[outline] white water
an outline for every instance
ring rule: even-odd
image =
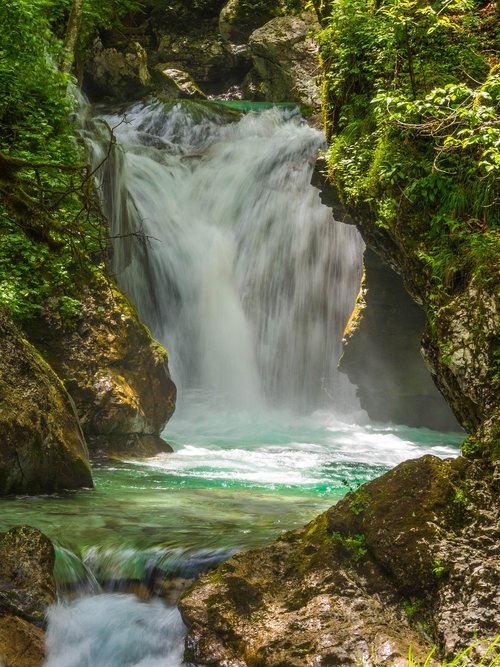
[[[134,595],[102,594],[51,607],[48,613],[47,650],[49,657],[44,667],[179,667],[182,663],[185,630],[177,607],[169,607],[158,600],[147,603],[140,602]]]
[[[334,221],[330,210],[321,204],[318,191],[310,185],[312,170],[324,140],[322,134],[303,123],[299,117],[278,109],[248,114],[237,120],[200,105],[166,107],[157,102],[130,108],[125,117],[107,116],[124,150],[108,160],[101,175],[107,213],[112,222],[114,256],[117,278],[157,337],[171,352],[171,370],[182,396],[186,389],[195,387],[218,399],[219,405],[258,410],[276,405],[308,411],[327,404],[343,410],[354,400],[346,379],[336,372],[342,332],[354,304],[362,271],[362,242],[356,229]],[[106,145],[94,146],[96,165],[106,153]]]

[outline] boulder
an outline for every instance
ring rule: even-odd
[[[7,314],[0,309],[0,494],[52,492],[58,490],[93,486],[86,445],[72,400],[58,377],[33,346],[23,339]]]
[[[0,536],[0,615],[20,617],[29,623],[42,627],[44,623],[46,608],[56,600],[56,591],[53,570],[55,558],[53,546],[49,539],[38,530],[29,526],[14,527],[6,533]]]
[[[42,630],[18,617],[12,616],[4,616],[0,618],[0,665],[3,667],[41,667],[45,661],[45,636]]]
[[[141,97],[154,90],[154,84],[149,70],[146,50],[137,42],[133,41],[123,50],[112,47],[106,49],[98,37],[94,42],[92,56],[85,61],[85,73],[84,82],[85,88],[91,92],[93,97],[109,99],[120,101],[130,101]]]
[[[219,18],[219,31],[222,37],[228,41],[235,44],[245,44],[253,31],[262,26],[273,18],[281,14],[281,2],[278,0],[272,0],[265,2],[261,0],[229,0],[221,11]]]
[[[306,667],[313,664],[376,667],[407,667],[409,646],[416,659],[422,660],[436,643],[447,658],[479,639],[491,637],[497,632],[500,616],[495,598],[499,573],[499,531],[498,510],[492,502],[497,491],[491,483],[491,471],[463,459],[445,460],[430,456],[403,463],[387,474],[348,493],[342,501],[302,529],[283,534],[271,547],[238,554],[194,585],[180,602],[181,610],[189,627],[186,658],[198,664],[216,667]],[[478,642],[469,657],[476,665],[488,644]]]
[[[56,590],[53,571],[55,557],[53,547],[48,538],[36,529],[28,526],[22,526],[13,528],[0,536],[0,666],[5,667],[41,667],[45,659],[45,639],[43,629],[47,607],[56,601]]]
[[[82,426],[90,447],[94,454],[139,456],[172,450],[159,436],[175,408],[176,388],[168,373],[167,354],[164,348],[152,338],[149,332],[140,321],[134,307],[114,285],[104,282],[83,288],[80,303],[80,310],[75,321],[68,323],[62,320],[56,303],[48,302],[39,322],[30,328],[32,339],[44,353],[65,384],[74,399]]]
[[[201,89],[212,93],[214,89],[225,90],[234,84],[239,83],[250,67],[250,62],[245,50],[235,48],[225,42],[215,31],[193,32],[189,34],[179,34],[166,33],[161,37],[155,58],[161,63],[163,68],[186,71]]]
[[[315,80],[318,73],[318,59],[317,48],[310,34],[319,31],[317,20],[313,14],[304,14],[300,16],[282,16],[273,19],[252,33],[249,40],[249,46],[254,68],[261,81],[259,88],[261,93],[267,101],[278,102],[295,101],[302,105],[303,109],[312,112],[318,111],[321,103],[320,92]]]
[[[157,84],[157,89],[161,94],[174,99],[179,97],[202,98],[206,96],[187,72],[170,67],[164,63],[158,63],[153,70],[153,76]]]

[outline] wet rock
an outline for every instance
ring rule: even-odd
[[[17,616],[28,622],[39,626],[43,625],[47,606],[56,600],[56,592],[53,571],[55,557],[52,544],[48,538],[36,529],[28,526],[14,527],[0,537],[0,616]],[[2,626],[4,631],[9,623],[5,620]],[[25,626],[17,624],[21,629]]]
[[[436,642],[447,657],[461,650],[476,637],[488,637],[497,631],[500,615],[495,599],[499,576],[498,547],[498,509],[491,503],[495,492],[491,482],[491,471],[462,459],[445,461],[429,456],[402,464],[392,471],[348,494],[342,501],[301,530],[286,533],[270,547],[233,556],[215,572],[202,578],[181,601],[181,611],[190,627],[187,643],[187,657],[200,665],[247,667],[252,665],[304,667],[315,664],[345,666],[406,665],[410,645],[415,656],[423,658]],[[477,646],[470,659],[477,662],[485,646]]]
[[[483,448],[494,458],[500,458],[500,438],[496,438],[500,431],[500,406],[498,400],[500,393],[500,377],[497,371],[498,335],[500,328],[499,295],[494,286],[489,291],[472,283],[438,312],[433,330],[427,327],[423,341],[423,353],[425,361],[437,384],[460,422],[469,433],[474,433],[479,429],[484,442]]]
[[[32,346],[21,335],[5,312],[0,309],[0,494],[49,492],[64,489],[93,486],[89,465],[87,447],[79,425],[73,402],[58,377]]]
[[[93,96],[121,101],[136,99],[154,90],[154,86],[149,69],[146,51],[138,42],[131,42],[124,51],[114,48],[105,48],[100,39],[96,39],[93,45],[93,56],[85,61],[85,77],[86,87],[91,89]]]
[[[188,73],[178,69],[170,68],[168,64],[160,63],[155,66],[153,74],[158,87],[159,92],[171,98],[183,97],[200,98],[206,97],[196,83]]]
[[[260,79],[259,90],[266,100],[274,102],[295,101],[301,104],[303,108],[312,112],[320,109],[320,92],[315,80],[318,73],[318,63],[317,48],[310,34],[320,29],[313,14],[304,14],[300,16],[281,16],[273,19],[252,33],[249,40],[249,46],[255,71]]]
[[[405,292],[400,277],[386,265],[371,249],[367,248],[364,255],[365,276],[362,297],[354,316],[345,331],[343,354],[338,368],[347,374],[350,380],[357,388],[357,395],[363,408],[374,421],[401,424],[418,427],[425,427],[443,431],[460,431],[460,426],[435,384],[420,354],[421,339],[425,324],[424,312]]]
[[[239,82],[251,65],[245,51],[229,46],[215,31],[202,32],[178,35],[167,33],[162,36],[155,57],[162,63],[162,67],[177,70],[185,71],[203,91],[212,92],[216,88],[224,90]]]
[[[151,336],[148,330],[143,326],[130,302],[112,285],[103,283],[82,291],[80,313],[77,319],[69,324],[62,321],[54,304],[47,304],[42,320],[32,327],[31,334],[36,344],[44,353],[65,384],[74,399],[82,426],[92,450],[117,455],[121,450],[126,455],[149,455],[172,449],[158,437],[175,408],[176,390],[168,372],[167,353]]]
[[[253,31],[266,23],[281,13],[281,4],[278,0],[274,0],[264,3],[256,1],[229,0],[222,10],[219,17],[219,31],[222,37],[230,42],[237,44],[245,44]]]
[[[0,664],[3,667],[42,667],[45,660],[45,639],[44,632],[39,628],[17,617],[11,616],[0,617]]]

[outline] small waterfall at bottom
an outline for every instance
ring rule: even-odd
[[[118,281],[156,337],[169,348],[172,373],[182,396],[185,390],[200,389],[223,405],[246,409],[278,407],[308,412],[326,405],[345,410],[347,380],[336,372],[343,329],[352,310],[361,279],[363,245],[356,228],[336,222],[310,182],[314,164],[325,141],[321,133],[307,126],[296,112],[274,109],[259,113],[233,114],[206,103],[169,104],[156,101],[131,107],[125,115],[103,117],[115,133],[119,144],[99,170],[105,210],[111,222],[114,264]],[[98,166],[109,151],[104,140],[93,135],[94,164]]]

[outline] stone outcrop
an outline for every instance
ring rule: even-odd
[[[300,16],[284,16],[273,19],[252,33],[249,40],[249,47],[255,71],[259,77],[258,92],[262,99],[273,102],[296,101],[310,111],[318,111],[320,107],[320,92],[315,80],[318,73],[318,61],[317,48],[311,36],[319,27],[314,14],[304,14]]]
[[[365,277],[361,304],[346,330],[343,354],[338,368],[347,374],[350,380],[357,388],[357,394],[362,407],[373,421],[390,422],[445,431],[459,431],[460,427],[444,398],[435,385],[420,353],[422,333],[425,325],[423,310],[405,293],[400,277],[382,261],[371,249],[367,248],[364,255]]]
[[[151,336],[148,330],[142,325],[129,301],[112,284],[103,284],[83,288],[79,315],[69,324],[61,320],[56,304],[48,303],[41,320],[31,327],[30,334],[33,341],[42,351],[62,380],[75,402],[82,427],[92,452],[108,455],[150,455],[171,449],[159,436],[175,408],[176,390],[168,372],[167,353]]]
[[[155,87],[148,65],[147,55],[145,50],[139,42],[131,41],[123,51],[113,47],[105,48],[98,37],[93,44],[93,57],[85,63],[85,70],[86,79],[91,81],[92,92],[94,96],[111,98],[117,101],[124,101],[141,97],[153,91]]]
[[[45,658],[43,625],[47,606],[56,600],[56,590],[53,576],[54,552],[51,542],[36,529],[26,526],[14,528],[0,536],[0,664],[4,667],[41,667]]]
[[[0,309],[0,494],[50,492],[58,490],[93,486],[89,465],[87,447],[79,425],[73,402],[58,377],[33,347],[23,338],[6,313]]]
[[[170,68],[186,71],[200,89],[208,93],[227,90],[231,86],[239,82],[248,70],[249,64],[245,53],[225,42],[217,32],[210,31],[201,33],[183,34],[179,35],[167,33],[161,37],[156,54],[153,56]]]
[[[170,99],[187,98],[199,95],[245,98],[249,100],[277,102],[298,102],[307,113],[318,112],[320,104],[320,93],[315,81],[318,71],[317,49],[311,35],[320,29],[315,14],[306,12],[300,15],[284,15],[284,3],[278,0],[268,3],[229,0],[216,19],[216,6],[212,5],[205,18],[198,18],[199,10],[189,6],[179,7],[177,19],[172,15],[173,5],[162,12],[147,6],[145,19],[141,25],[127,30],[109,30],[94,42],[91,56],[83,62],[84,88],[92,99],[114,101],[134,100],[150,93],[161,95]],[[168,71],[182,73],[182,85],[176,85],[180,75],[171,76]],[[295,9],[299,11],[303,3],[297,2]]]
[[[242,2],[242,0],[229,0],[222,10],[219,16],[219,30],[222,37],[229,42],[236,44],[246,44],[252,32],[269,21],[280,13],[281,8],[279,0],[271,0],[265,3],[253,2]]]
[[[427,654],[435,641],[446,656],[457,652],[474,639],[493,636],[500,620],[495,598],[500,565],[498,510],[492,503],[495,490],[483,468],[461,459],[443,461],[429,456],[401,464],[389,473],[359,488],[303,529],[285,534],[270,547],[237,555],[196,584],[181,601],[182,614],[190,627],[187,643],[187,657],[198,665],[233,667],[304,667],[315,664],[351,666],[407,665],[409,645],[417,658]],[[476,660],[486,646],[478,645],[471,660]]]

